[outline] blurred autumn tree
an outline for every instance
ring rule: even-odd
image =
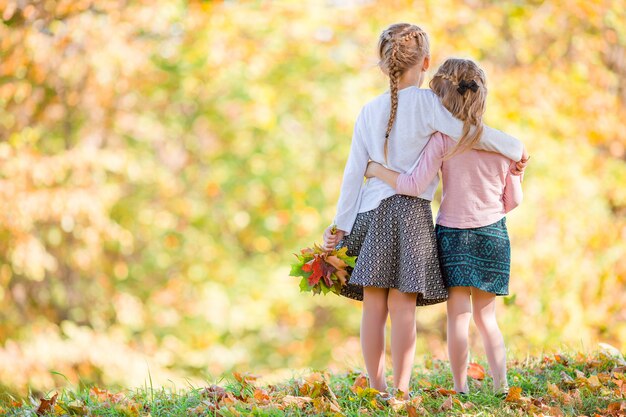
[[[48,370],[56,369],[74,381],[137,384],[147,378],[146,360],[154,375],[214,376],[233,368],[254,371],[359,365],[359,302],[299,294],[296,281],[286,276],[293,252],[317,239],[332,219],[355,118],[361,106],[388,87],[376,67],[375,44],[380,30],[393,21],[414,21],[430,32],[433,69],[448,56],[469,56],[481,62],[489,77],[488,123],[523,139],[534,158],[525,178],[525,203],[509,220],[513,249],[512,292],[516,295],[501,306],[501,322],[512,352],[588,347],[601,340],[626,348],[626,128],[626,9],[622,1],[441,1],[213,2],[96,0],[30,1],[0,0],[0,301],[0,379],[14,389],[43,388],[62,381]],[[441,305],[418,310],[420,352],[443,355],[445,309]]]

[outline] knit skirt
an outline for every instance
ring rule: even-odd
[[[447,287],[461,286],[466,287],[474,287],[498,295],[508,295],[509,291],[510,259],[510,244],[506,224],[506,218],[504,217],[497,222],[487,226],[468,229],[451,228],[439,225],[436,226],[436,233],[443,276]]]
[[[349,298],[363,301],[363,287],[368,286],[382,288],[395,288],[405,293],[417,293],[416,306],[435,304],[446,301],[448,296],[440,269],[430,201],[415,197],[400,195],[394,195],[382,201],[376,209],[358,214],[351,232],[338,244],[337,248],[347,246],[349,256],[357,256],[357,260],[348,282],[342,289],[341,294]]]

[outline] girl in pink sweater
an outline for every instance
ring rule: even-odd
[[[507,295],[510,269],[510,249],[505,214],[517,206],[522,200],[521,177],[510,174],[516,163],[501,154],[471,149],[482,134],[482,116],[485,110],[486,89],[484,72],[472,61],[461,59],[448,59],[438,70],[430,84],[431,89],[441,100],[443,105],[457,118],[464,121],[463,137],[457,142],[438,132],[433,134],[412,173],[400,174],[374,162],[369,163],[366,176],[379,178],[395,188],[397,193],[413,196],[420,195],[442,171],[443,194],[435,229],[442,274],[450,295],[447,302],[448,320],[448,348],[455,392],[468,393],[467,376],[469,322],[472,315],[481,335],[493,377],[494,390],[502,394],[508,391],[506,376],[506,357],[504,341],[496,320],[495,295]]]

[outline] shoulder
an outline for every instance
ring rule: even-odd
[[[431,141],[435,141],[440,147],[446,150],[455,146],[456,142],[448,136],[445,134],[438,131],[437,131],[431,135],[430,139]]]
[[[438,101],[438,97],[436,95],[432,90],[428,89],[418,88],[414,88],[412,92],[414,96],[417,99],[423,101],[429,102],[433,102]]]
[[[371,99],[363,106],[361,110],[361,114],[365,114],[366,115],[370,114],[379,110],[383,107],[389,107],[390,99],[389,91],[375,97]]]

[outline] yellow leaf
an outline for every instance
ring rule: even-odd
[[[587,380],[590,386],[594,388],[598,388],[602,385],[601,384],[597,376],[598,375],[591,375]]]

